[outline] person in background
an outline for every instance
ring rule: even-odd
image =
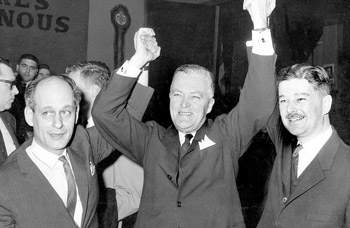
[[[25,94],[26,107],[25,112],[26,121],[34,128],[33,140],[28,140],[12,153],[0,168],[0,183],[7,183],[0,185],[0,227],[53,228],[98,228],[96,209],[98,201],[98,183],[95,165],[110,154],[114,150],[100,135],[94,127],[86,129],[80,125],[76,125],[79,108],[79,102],[81,98],[81,92],[76,86],[73,80],[63,75],[34,80],[27,88]],[[133,68],[143,62],[152,61],[159,56],[160,52],[152,52],[139,44],[134,55],[129,62],[131,67],[125,68],[124,76],[137,77],[141,71]],[[135,97],[131,96],[128,110],[138,116],[139,110],[144,111],[144,97]]]
[[[107,166],[103,171],[103,181],[106,188],[106,198],[109,199],[106,203],[110,205],[112,200],[109,194],[113,194],[114,199],[117,203],[118,220],[121,220],[127,216],[133,214],[138,210],[143,184],[143,170],[140,166],[123,155],[121,155],[112,165],[109,161]],[[100,90],[107,85],[110,78],[110,73],[109,69],[105,63],[98,61],[86,61],[67,67],[66,72],[67,76],[73,79],[78,87],[82,91],[85,102],[84,110],[80,116],[87,120],[86,123],[86,127],[89,128],[95,126],[91,114],[91,110],[95,99]],[[139,78],[138,82],[144,86],[148,86],[148,71],[143,71]],[[103,214],[109,215],[104,217],[104,222],[111,219],[108,211]],[[140,120],[142,119],[142,114],[139,116],[135,117]],[[149,88],[151,95],[154,91],[150,88]],[[134,89],[137,90],[138,86]],[[146,105],[149,102],[145,102]]]
[[[16,133],[17,138],[20,144],[21,144],[28,139],[32,137],[33,131],[32,127],[31,127],[26,123],[24,115],[25,102],[24,97],[25,90],[27,86],[35,77],[37,75],[39,62],[38,58],[32,54],[24,54],[20,56],[20,57],[16,66],[17,75],[16,80],[16,85],[19,92],[15,99],[11,109],[9,110],[15,117],[17,122]]]
[[[0,101],[0,166],[7,158],[19,145],[18,141],[15,135],[16,121],[14,116],[7,111],[11,107],[16,95],[18,94],[18,90],[15,84],[15,77],[12,69],[9,62],[0,57],[0,94],[1,92]]]
[[[43,77],[47,77],[51,75],[51,71],[50,67],[46,64],[40,64],[38,67],[38,73],[36,77],[35,78],[35,79],[39,79]]]
[[[101,90],[94,103],[92,114],[97,129],[110,144],[142,166],[144,170],[144,185],[135,227],[155,228],[174,227],[198,227],[202,228],[225,227],[245,227],[239,197],[235,180],[238,172],[238,160],[248,148],[251,141],[255,134],[265,126],[274,109],[276,98],[276,93],[274,72],[275,68],[275,57],[270,32],[267,28],[267,18],[275,7],[274,1],[251,0],[244,2],[244,8],[249,11],[254,25],[253,38],[253,48],[248,50],[249,67],[244,87],[241,92],[239,104],[228,113],[219,116],[214,120],[207,119],[206,115],[211,112],[214,102],[214,85],[212,73],[205,68],[197,65],[182,65],[175,71],[169,93],[171,118],[173,125],[166,129],[154,121],[144,123],[131,117],[125,109],[131,90],[138,79],[130,77],[113,77],[109,82],[108,86]],[[135,41],[139,41],[143,34],[141,30],[135,37]],[[129,64],[121,66],[118,72],[122,73]],[[136,67],[140,68],[147,62],[143,62]]]
[[[266,204],[261,218],[258,225],[259,228],[272,227],[283,227],[287,228],[302,227],[328,228],[332,227],[350,227],[350,147],[343,142],[330,122],[329,113],[331,109],[332,101],[329,77],[323,68],[304,64],[297,64],[281,70],[277,76],[278,90],[278,104],[267,126],[268,132],[275,146],[276,152],[276,157],[270,179]]]

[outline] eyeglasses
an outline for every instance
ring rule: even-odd
[[[5,83],[10,84],[10,90],[12,90],[14,88],[16,80],[15,82],[15,80],[11,81],[11,80],[0,79],[0,83],[1,82]]]

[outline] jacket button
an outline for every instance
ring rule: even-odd
[[[182,204],[179,200],[177,203],[178,208],[179,207],[183,206],[182,205]]]
[[[282,199],[282,203],[285,203],[287,201],[287,197],[283,197]]]
[[[171,175],[167,175],[167,177],[169,180],[173,180],[172,179]]]

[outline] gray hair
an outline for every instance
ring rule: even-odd
[[[195,64],[184,64],[177,68],[174,73],[173,78],[180,72],[183,72],[187,74],[192,73],[197,73],[201,75],[206,76],[209,80],[210,84],[209,93],[211,97],[213,97],[215,92],[215,86],[213,73],[206,68]]]

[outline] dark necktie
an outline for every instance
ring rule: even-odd
[[[185,140],[181,147],[182,155],[184,155],[188,151],[191,144],[190,141],[192,139],[193,135],[191,134],[186,134],[185,136]]]
[[[192,134],[186,134],[185,136],[185,140],[183,144],[182,144],[180,149],[178,153],[178,163],[180,167],[180,161],[182,156],[186,154],[189,149],[190,145],[190,141],[193,136]],[[176,176],[176,182],[178,185],[179,176],[180,172],[179,174],[179,168]]]
[[[291,189],[291,193],[293,192],[297,184],[298,174],[297,176],[298,169],[299,151],[303,148],[301,144],[298,144],[294,151],[292,155],[292,178]]]
[[[63,155],[64,156],[60,156],[59,159],[63,164],[64,170],[66,176],[67,182],[68,191],[67,198],[67,209],[72,218],[74,218],[74,214],[77,200],[77,197],[76,186],[74,178],[73,173],[69,164],[65,156]]]

